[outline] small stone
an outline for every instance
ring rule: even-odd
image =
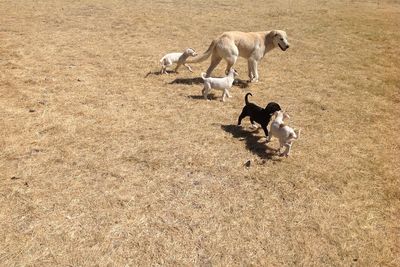
[[[251,160],[248,160],[245,164],[246,167],[250,167],[251,165]]]
[[[35,110],[33,109],[29,109],[30,114],[31,113],[35,112]]]

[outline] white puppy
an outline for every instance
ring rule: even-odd
[[[300,130],[294,130],[290,127],[284,124],[283,120],[290,117],[287,114],[281,111],[277,111],[274,113],[275,117],[271,125],[269,134],[266,141],[270,141],[272,136],[273,136],[279,139],[280,146],[278,150],[278,154],[279,153],[282,147],[286,147],[285,151],[280,154],[280,156],[288,156],[292,145],[293,141],[298,139],[300,134]]]
[[[171,64],[177,63],[175,70],[176,73],[178,69],[181,65],[183,65],[189,69],[189,71],[193,72],[189,65],[185,63],[188,57],[191,56],[193,57],[198,55],[197,54],[194,49],[190,48],[188,48],[182,53],[170,53],[165,55],[160,61],[162,67],[160,73],[162,74],[167,73],[166,69],[167,67],[173,65]]]
[[[214,78],[210,77],[206,78],[206,74],[202,72],[201,76],[204,82],[204,87],[202,91],[202,93],[205,100],[213,87],[213,89],[218,89],[223,91],[222,97],[222,101],[225,102],[225,98],[226,96],[231,97],[229,93],[229,89],[231,88],[234,81],[234,77],[238,75],[238,74],[235,69],[231,68],[227,76],[223,78]]]

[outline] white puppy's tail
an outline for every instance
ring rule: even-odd
[[[205,78],[206,74],[207,73],[201,73],[201,78],[204,80],[206,77]]]

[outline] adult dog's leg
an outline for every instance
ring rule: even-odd
[[[257,61],[253,59],[249,59],[248,63],[249,63],[251,71],[252,77],[251,82],[258,82],[258,76],[259,78],[258,74],[257,65],[258,65]]]
[[[226,68],[225,73],[228,74],[232,67],[235,63],[237,59],[237,56],[232,56],[228,58],[226,58],[227,64]]]
[[[259,77],[258,70],[258,61],[254,61],[254,65],[253,69],[254,68],[253,72],[254,76],[254,82],[258,82]]]
[[[206,72],[206,76],[204,77],[210,77],[210,76],[212,72],[215,68],[220,62],[223,59],[220,56],[215,53],[213,53],[211,59],[211,63],[209,67]]]
[[[248,60],[248,73],[249,81],[253,81],[251,80],[254,78],[253,69],[252,71],[252,67],[251,63],[252,64],[250,60]]]

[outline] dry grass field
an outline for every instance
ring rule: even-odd
[[[203,0],[183,1],[161,0],[20,1],[0,0],[0,266],[335,266],[400,266],[400,63],[400,3],[396,1],[331,1],[299,0],[267,1],[233,0],[229,2]],[[179,74],[159,75],[146,73],[159,71],[158,60],[166,53],[192,47],[199,52],[205,51],[213,38],[228,30],[261,31],[281,28],[287,32],[291,47],[285,52],[276,49],[267,54],[259,66],[260,82],[232,88],[233,97],[223,104],[218,91],[210,102],[201,98],[200,73],[207,69],[210,60],[192,65],[194,73],[182,68]],[[279,145],[276,139],[266,145],[263,132],[249,128],[249,119],[244,119],[242,127],[235,126],[247,92],[252,92],[251,101],[263,106],[274,100],[292,115],[289,124],[303,131],[300,140],[293,145],[292,156],[282,159],[270,152]],[[240,58],[236,66],[242,80],[247,80],[247,63]],[[221,63],[213,74],[222,77],[226,63]]]

